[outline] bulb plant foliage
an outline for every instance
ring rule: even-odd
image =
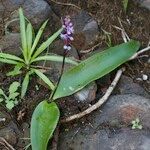
[[[41,101],[35,109],[32,116],[31,123],[31,128],[30,133],[32,150],[47,150],[47,147],[49,139],[53,136],[53,133],[59,121],[60,113],[60,111],[57,105],[54,101],[62,97],[68,96],[80,90],[88,84],[93,81],[101,77],[102,77],[116,68],[127,61],[139,48],[140,45],[139,42],[132,40],[129,42],[118,45],[114,47],[111,47],[106,50],[102,52],[99,52],[93,55],[85,60],[80,62],[80,63],[68,70],[64,73],[62,75],[64,63],[66,62],[65,56],[71,49],[71,42],[73,39],[73,32],[74,34],[73,24],[68,16],[67,17],[63,19],[62,23],[63,23],[62,29],[63,27],[63,29],[60,35],[62,39],[64,42],[64,56],[62,64],[62,68],[61,75],[56,86],[55,87],[49,99]]]
[[[45,21],[37,33],[35,37],[34,30],[30,22],[24,16],[23,11],[20,7],[19,11],[20,25],[21,44],[22,43],[21,49],[22,53],[22,57],[20,57],[13,55],[1,52],[0,53],[0,60],[1,62],[11,64],[15,66],[13,70],[6,75],[10,76],[14,76],[20,74],[24,73],[23,72],[22,70],[24,70],[25,74],[24,81],[23,79],[21,93],[21,98],[23,98],[26,93],[28,87],[29,81],[31,75],[35,74],[39,77],[49,86],[51,90],[54,90],[54,85],[40,70],[36,65],[39,61],[45,61],[45,60],[49,61],[53,61],[62,62],[64,57],[52,54],[46,55],[41,55],[55,39],[59,36],[63,29],[64,28],[61,28],[55,33],[51,36],[44,42],[41,44],[39,44],[40,39],[48,21],[49,20]],[[78,63],[68,58],[66,58],[66,62],[69,63],[76,65]]]
[[[18,96],[21,94],[18,92],[17,91],[20,85],[20,83],[15,81],[15,82],[12,83],[9,88],[8,95],[8,97],[6,93],[5,95],[5,93],[1,88],[0,91],[0,100],[1,104],[3,102],[5,102],[6,108],[10,110],[12,110],[14,106],[16,106],[18,103]]]

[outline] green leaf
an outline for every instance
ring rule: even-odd
[[[17,61],[6,59],[0,58],[0,62],[6,63],[9,64],[17,65],[19,63]]]
[[[21,97],[22,99],[25,95],[26,94],[29,82],[29,80],[30,72],[27,72],[22,84],[21,95]]]
[[[3,95],[5,99],[9,98],[7,97],[2,89],[0,89],[0,95]]]
[[[50,138],[51,138],[56,127],[59,119],[60,114],[59,110],[57,106],[54,102],[50,103],[49,103],[46,101],[42,101],[36,108],[32,116],[31,123],[31,129],[30,133],[31,139],[32,150],[47,150],[47,145]]]
[[[0,98],[0,102],[4,101],[4,99],[2,98]]]
[[[32,69],[45,83],[46,83],[53,91],[55,87],[53,83],[40,71],[36,69]]]
[[[40,39],[44,29],[45,29],[46,25],[48,21],[49,20],[45,21],[39,30],[35,38],[33,45],[31,49],[30,56],[32,55]]]
[[[55,39],[59,36],[63,29],[62,27],[61,29],[60,29],[49,38],[44,42],[42,43],[40,47],[36,50],[32,58],[32,60],[33,60],[47,48]]]
[[[20,24],[20,30],[21,34],[20,32],[21,36],[21,40],[22,44],[23,54],[25,61],[27,61],[27,55],[28,57],[27,52],[27,46],[26,31],[26,27],[25,20],[22,8],[19,8],[19,12]]]
[[[22,73],[22,71],[20,71],[23,66],[23,64],[17,64],[12,71],[9,72],[8,71],[7,76],[14,76]]]
[[[34,59],[32,62],[41,61],[45,61],[46,60],[51,61],[62,62],[63,61],[63,57],[62,56],[52,55],[47,55],[45,56],[40,56]],[[65,62],[68,63],[76,65],[79,64],[77,62],[68,58],[65,58]]]
[[[83,61],[76,66],[65,72],[62,76],[61,80],[55,93],[53,99],[55,99],[66,96],[70,95],[78,91],[84,87],[91,82],[107,74],[125,62],[138,50],[140,46],[139,42],[131,40],[130,42],[126,43],[113,47],[110,48],[102,52],[95,54],[87,59]]]
[[[9,88],[9,94],[11,94],[17,91],[17,90],[20,85],[20,83],[15,81],[15,82],[12,83]]]
[[[9,110],[13,110],[12,109],[15,105],[13,101],[9,101],[6,105],[6,106]]]
[[[0,95],[4,95],[4,92],[1,88],[0,91]]]
[[[20,93],[16,92],[15,93],[11,93],[9,96],[9,100],[10,99],[14,100],[17,96],[19,96]]]
[[[128,4],[128,0],[123,0],[123,5],[125,13],[127,10]]]
[[[28,23],[26,33],[27,42],[28,52],[28,57],[30,60],[30,56],[32,44],[32,27],[31,23]]]
[[[5,53],[0,52],[2,53],[0,53],[0,58],[13,60],[17,61],[24,62],[24,60],[14,55],[9,54]]]

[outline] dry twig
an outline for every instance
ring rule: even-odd
[[[109,97],[116,86],[122,74],[125,69],[123,68],[122,68],[118,70],[116,75],[113,81],[107,90],[105,94],[102,98],[98,100],[99,101],[84,111],[80,113],[76,114],[62,120],[61,119],[61,123],[65,123],[73,120],[78,119],[88,114],[89,114],[98,108],[107,101],[108,97]]]
[[[2,137],[0,137],[0,143],[6,147],[7,149],[12,150],[16,150]]]
[[[81,8],[77,6],[76,5],[71,3],[66,3],[60,2],[53,0],[49,0],[59,5],[70,6],[74,7],[80,10],[81,10]]]

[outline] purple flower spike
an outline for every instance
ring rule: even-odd
[[[71,51],[71,41],[75,40],[73,38],[74,29],[73,24],[71,21],[71,20],[69,16],[66,16],[62,21],[63,26],[62,24],[63,29],[62,33],[60,35],[61,39],[65,40],[64,41],[64,49],[69,51],[70,49]]]

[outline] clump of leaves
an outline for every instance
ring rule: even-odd
[[[132,129],[142,129],[142,126],[140,122],[139,118],[137,118],[131,122],[132,124]]]
[[[15,82],[12,83],[9,88],[8,95],[8,97],[6,93],[5,95],[5,93],[1,88],[0,91],[0,102],[5,102],[6,106],[9,110],[11,110],[15,107],[14,106],[18,104],[18,97],[20,93],[18,92],[17,91],[20,85],[20,83],[15,81]]]
[[[15,65],[14,70],[8,73],[7,75],[14,76],[22,73],[23,72],[22,70],[23,68],[25,73],[26,72],[22,85],[21,96],[21,98],[23,98],[27,90],[29,82],[30,76],[33,74],[35,74],[43,80],[50,88],[50,89],[54,90],[54,86],[53,82],[48,79],[39,68],[34,64],[40,61],[46,61],[44,60],[61,62],[63,61],[63,57],[58,55],[50,54],[42,56],[39,55],[59,36],[63,29],[61,28],[55,33],[51,36],[44,42],[40,45],[39,46],[39,41],[48,21],[49,20],[45,21],[37,33],[37,35],[35,36],[33,27],[32,26],[30,22],[24,17],[23,11],[20,7],[19,11],[21,39],[22,46],[21,48],[23,57],[24,58],[9,54],[8,54],[1,52],[0,55],[0,60],[1,62],[10,64]],[[69,63],[76,65],[77,63],[74,61],[68,58],[66,58],[66,62]]]

